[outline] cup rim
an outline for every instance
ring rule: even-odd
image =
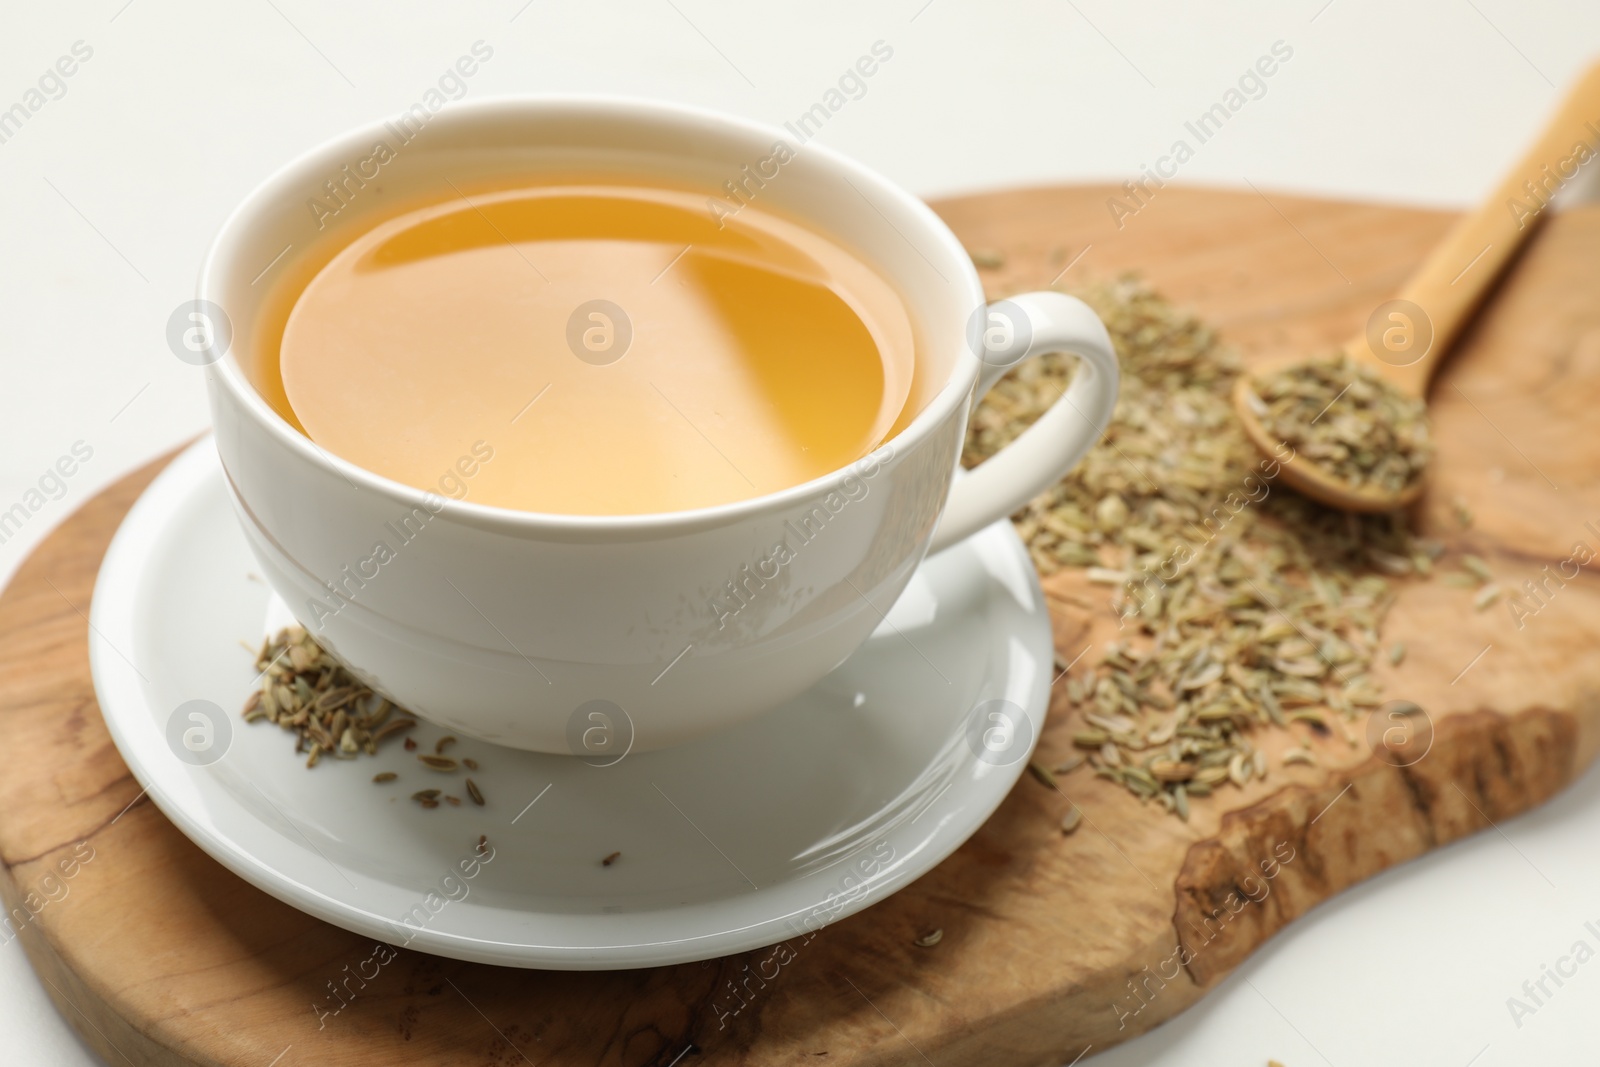
[[[405,484],[368,470],[321,447],[289,424],[266,400],[244,374],[234,345],[217,361],[215,382],[231,394],[240,407],[279,443],[313,465],[331,470],[353,484],[386,496],[405,507],[424,507],[434,515],[509,532],[573,534],[677,533],[731,523],[816,498],[837,487],[866,460],[888,450],[888,461],[925,441],[969,395],[978,379],[981,360],[961,343],[947,381],[906,426],[859,459],[811,480],[768,493],[702,508],[620,515],[591,515],[538,512],[460,500]],[[504,94],[448,105],[435,114],[434,121],[457,121],[470,115],[510,117],[535,109],[587,113],[603,118],[644,118],[655,123],[714,124],[771,142],[790,140],[778,127],[699,106],[616,94],[542,93]],[[384,130],[384,116],[329,137],[281,165],[248,193],[224,220],[201,263],[196,300],[212,301],[219,273],[225,269],[236,235],[267,206],[304,188],[304,183]],[[825,145],[805,141],[804,150],[851,183],[892,200],[917,218],[956,273],[954,283],[970,290],[975,309],[986,301],[975,268],[954,233],[924,202],[874,170]]]

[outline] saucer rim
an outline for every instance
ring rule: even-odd
[[[120,652],[114,638],[129,642],[145,598],[142,588],[146,567],[182,505],[223,474],[212,438],[208,434],[184,450],[152,481],[123,519],[103,559],[94,587],[88,639],[91,674],[104,721],[121,757],[157,808],[183,835],[234,874],[289,906],[349,931],[391,942],[397,933],[408,933],[403,946],[449,958],[495,965],[558,970],[634,969],[696,961],[777,944],[799,933],[790,920],[813,914],[835,895],[824,891],[837,876],[838,863],[817,871],[796,873],[740,899],[778,897],[780,890],[823,874],[829,876],[809,904],[767,912],[759,921],[681,936],[592,945],[539,945],[526,940],[498,941],[433,926],[410,928],[348,900],[337,899],[272,864],[241,840],[238,831],[219,824],[201,804],[191,811],[169,785],[186,781],[192,790],[205,789],[205,769],[174,762],[150,709],[149,683]],[[1044,663],[1043,684],[1036,679],[1025,711],[1033,729],[1026,754],[1006,765],[986,764],[984,773],[956,781],[974,802],[952,810],[908,860],[897,861],[862,883],[863,890],[842,904],[818,930],[886,898],[933,869],[976,833],[1006,798],[1032,756],[1047,712],[1053,649],[1048,612],[1035,568],[1007,519],[967,539],[973,550],[1006,551],[1020,558],[1031,585],[1031,612],[1019,604],[1016,611],[1034,633],[1018,635]],[[724,902],[700,901],[687,908],[656,908],[630,914],[632,918],[655,916],[663,923]],[[562,920],[560,914],[480,903],[473,908]],[[395,886],[323,857],[340,872],[382,885]],[[219,785],[209,787],[231,798]]]

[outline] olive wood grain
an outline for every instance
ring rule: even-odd
[[[1435,384],[1439,461],[1417,519],[1451,548],[1481,555],[1511,589],[1535,580],[1545,595],[1474,613],[1469,592],[1437,581],[1404,583],[1384,634],[1411,649],[1401,667],[1378,667],[1389,694],[1421,703],[1433,722],[1432,750],[1411,767],[1396,767],[1337,736],[1309,739],[1326,766],[1273,767],[1268,780],[1199,801],[1185,824],[1082,772],[1062,777],[1058,792],[1025,775],[996,815],[955,855],[898,895],[801,941],[701,964],[611,973],[528,972],[461,963],[379,945],[306,916],[238,880],[192,845],[144,798],[108,738],[88,676],[85,616],[99,559],[120,518],[163,461],[152,463],[87,503],[37,549],[0,598],[0,745],[11,756],[0,776],[0,888],[13,917],[0,940],[20,939],[61,1010],[111,1064],[408,1065],[904,1064],[1061,1064],[1145,1030],[1189,1006],[1284,924],[1358,880],[1544,801],[1593,760],[1600,732],[1600,586],[1589,567],[1561,576],[1579,542],[1600,550],[1599,454],[1589,427],[1600,396],[1600,211],[1586,208],[1550,219]],[[1026,190],[952,200],[937,206],[971,248],[1004,256],[984,277],[995,294],[1098,276],[1140,267],[1168,295],[1200,311],[1253,360],[1338,344],[1406,277],[1452,222],[1448,214],[1244,193],[1163,188],[1133,218],[1109,212],[1110,186]],[[1048,581],[1059,652],[1090,665],[1117,629],[1105,593],[1070,570]],[[1077,723],[1058,686],[1039,759],[1063,759]],[[1057,829],[1071,797],[1086,817],[1070,838]],[[332,984],[348,991],[342,1011],[323,1016]],[[1451,515],[1456,495],[1477,515],[1466,530]],[[1265,738],[1269,747],[1299,742],[1299,728]],[[934,948],[913,943],[934,927],[944,931]]]

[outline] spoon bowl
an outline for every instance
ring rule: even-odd
[[[1350,512],[1375,513],[1408,506],[1419,498],[1424,487],[1424,479],[1418,478],[1397,492],[1376,486],[1356,485],[1342,480],[1310,459],[1297,455],[1284,459],[1279,451],[1284,443],[1273,435],[1256,414],[1250,402],[1252,392],[1251,375],[1243,373],[1234,385],[1233,402],[1245,434],[1262,453],[1273,458],[1280,466],[1278,477],[1283,484],[1316,501]]]
[[[1572,159],[1575,144],[1587,146],[1594,153],[1592,116],[1600,112],[1600,63],[1595,63],[1580,77],[1532,147],[1480,206],[1457,222],[1417,271],[1398,298],[1376,308],[1365,330],[1345,344],[1344,353],[1354,362],[1371,368],[1393,385],[1411,395],[1425,398],[1431,375],[1484,296],[1545,215],[1547,176],[1562,162]],[[1399,490],[1349,484],[1304,456],[1282,460],[1277,451],[1284,443],[1271,434],[1250,405],[1252,373],[1237,381],[1232,401],[1246,434],[1259,450],[1279,463],[1282,481],[1307,497],[1351,512],[1381,512],[1408,506],[1420,498],[1426,483],[1425,471]],[[1288,366],[1293,360],[1280,360],[1267,371]],[[1512,204],[1523,206],[1523,211],[1507,210]]]

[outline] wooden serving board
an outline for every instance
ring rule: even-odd
[[[1406,769],[1335,737],[1314,743],[1328,769],[1298,765],[1198,802],[1187,825],[1082,772],[1063,778],[1060,794],[1025,775],[987,826],[940,867],[894,897],[788,947],[677,967],[605,973],[530,972],[461,963],[401,950],[337,1017],[318,1022],[328,983],[373,958],[373,942],[312,919],[238,880],[188,842],[144,797],[109,740],[88,677],[85,616],[101,554],[125,511],[161,465],[158,461],[92,500],[39,547],[0,601],[0,825],[4,896],[19,936],[61,1010],[109,1062],[134,1064],[547,1065],[798,1064],[1060,1064],[1143,1031],[1189,1006],[1283,924],[1360,879],[1546,800],[1593,759],[1600,732],[1600,584],[1586,567],[1518,629],[1505,603],[1474,613],[1469,592],[1436,581],[1405,584],[1384,635],[1410,647],[1401,669],[1382,668],[1388,694],[1422,704],[1434,725],[1431,751]],[[1029,190],[948,201],[939,208],[971,249],[1004,253],[1004,266],[985,275],[995,293],[1044,284],[1081,254],[1062,284],[1139,267],[1166,294],[1199,310],[1249,356],[1332,347],[1360,327],[1450,223],[1445,213],[1169,187],[1118,229],[1105,205],[1114,188]],[[1440,456],[1419,522],[1456,552],[1475,551],[1512,587],[1571,556],[1578,541],[1600,552],[1600,451],[1591,432],[1600,389],[1600,209],[1581,209],[1551,220],[1463,343],[1434,390]],[[1050,580],[1058,650],[1091,663],[1116,629],[1098,591],[1069,571]],[[1039,759],[1060,761],[1078,724],[1058,685]],[[1057,829],[1071,796],[1085,823],[1071,838]],[[1464,497],[1477,523],[1461,531],[1446,502]],[[913,942],[935,927],[944,937],[931,949]]]

